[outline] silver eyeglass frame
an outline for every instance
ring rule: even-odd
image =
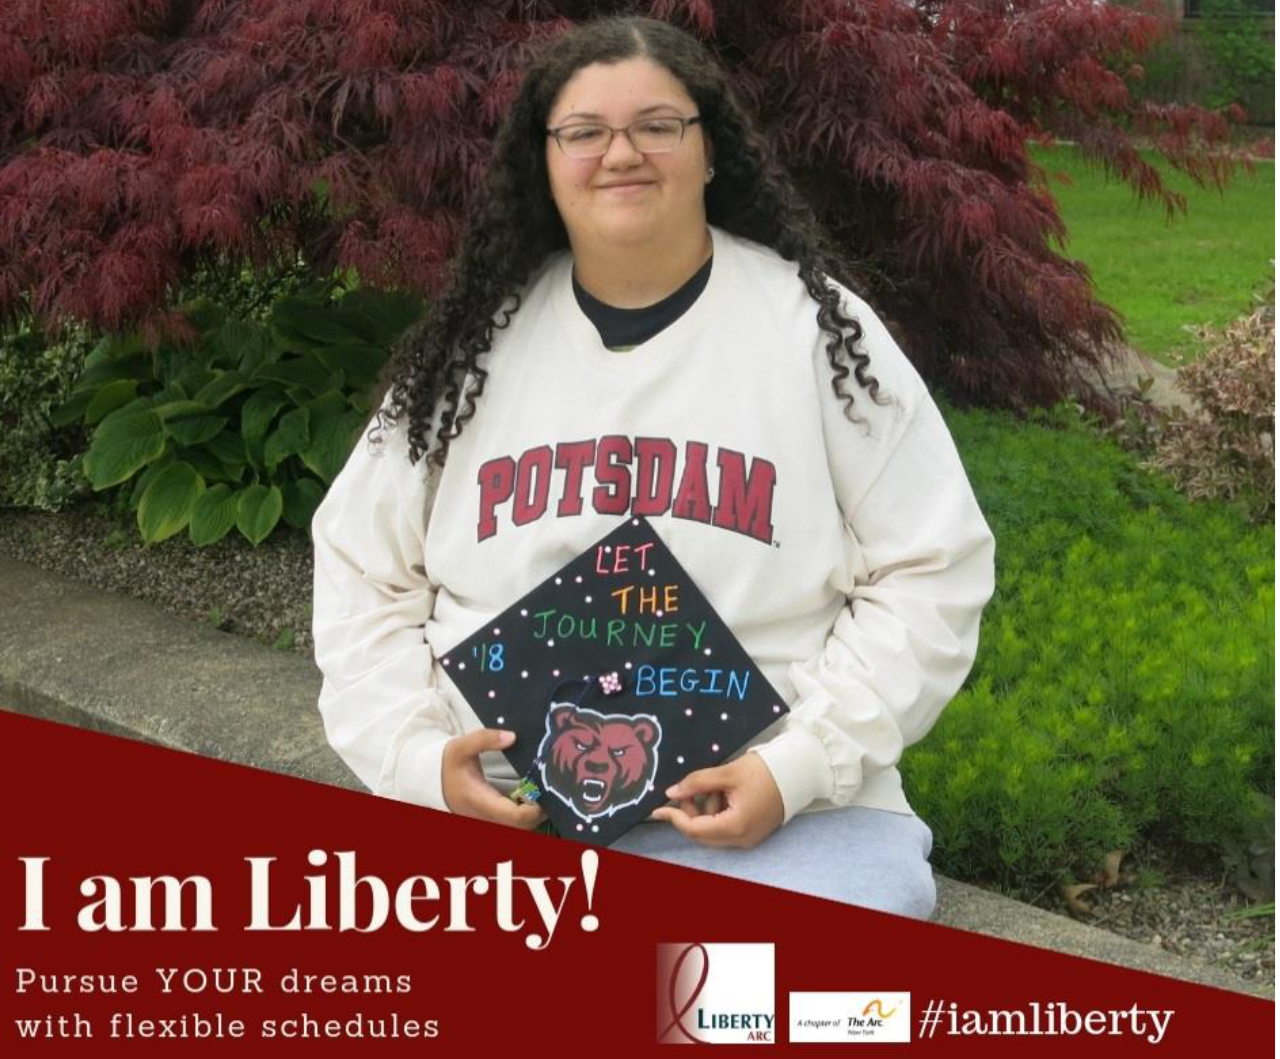
[[[614,137],[620,132],[624,133],[633,149],[642,154],[669,153],[677,149],[683,142],[683,138],[688,126],[701,123],[701,114],[686,118],[669,115],[661,115],[640,119],[623,127],[611,127],[602,122],[577,122],[546,129],[546,134],[550,137],[554,138],[560,151],[565,157],[581,160],[603,157],[611,148]],[[637,126],[657,120],[679,121],[681,128],[680,137],[672,147],[656,151],[644,151],[637,147],[630,131]],[[599,154],[582,155],[571,155],[560,138],[559,133],[584,126],[609,129],[610,136],[603,149]]]

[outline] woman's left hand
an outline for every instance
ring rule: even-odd
[[[723,766],[695,771],[667,790],[666,795],[678,804],[659,808],[651,814],[651,819],[668,821],[687,837],[707,846],[751,849],[759,844],[782,824],[785,813],[781,794],[768,767],[758,755],[749,752]],[[701,811],[694,800],[699,797],[705,798]]]

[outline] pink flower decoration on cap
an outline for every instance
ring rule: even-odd
[[[622,689],[622,684],[618,673],[615,671],[597,677],[604,695],[614,695],[620,693]]]

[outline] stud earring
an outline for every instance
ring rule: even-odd
[[[708,167],[706,172],[706,176],[707,182],[710,182],[713,178],[715,174],[715,167]]]

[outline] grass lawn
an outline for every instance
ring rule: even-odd
[[[1251,294],[1271,282],[1274,272],[1274,162],[1259,162],[1253,174],[1240,171],[1224,193],[1202,189],[1151,155],[1171,187],[1187,196],[1188,212],[1168,220],[1160,202],[1138,202],[1131,188],[1084,164],[1072,147],[1033,148],[1034,159],[1051,173],[1062,172],[1071,178],[1072,184],[1050,183],[1068,229],[1067,255],[1090,266],[1101,300],[1118,310],[1126,320],[1131,344],[1165,364],[1176,365],[1196,351],[1196,339],[1183,328],[1187,325],[1222,324],[1251,308]]]

